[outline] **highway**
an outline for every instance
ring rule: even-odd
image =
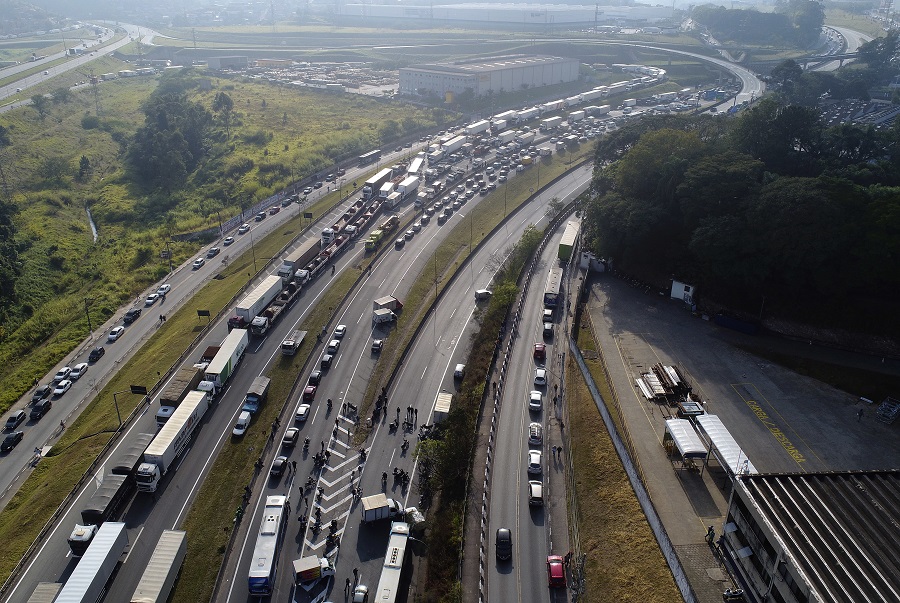
[[[388,423],[397,416],[395,408],[401,408],[401,419],[405,419],[407,406],[413,406],[418,414],[418,425],[431,423],[434,401],[441,390],[454,392],[453,368],[467,356],[468,339],[476,331],[474,290],[489,287],[493,276],[491,258],[514,244],[530,223],[546,226],[545,210],[553,197],[567,200],[583,191],[589,182],[592,166],[580,168],[528,203],[479,250],[445,294],[436,311],[422,329],[388,394],[390,411],[364,444],[369,453],[365,463],[360,463],[358,451],[347,446],[348,434],[354,430],[352,421],[339,413],[342,401],[359,402],[375,360],[370,350],[372,338],[382,338],[389,330],[371,327],[372,300],[387,293],[402,299],[412,282],[410,278],[426,267],[432,251],[441,241],[434,221],[405,246],[403,251],[390,250],[340,313],[336,323],[349,325],[336,363],[323,380],[310,419],[300,437],[311,437],[311,453],[318,452],[322,438],[332,454],[330,463],[315,485],[325,488],[320,504],[309,495],[310,507],[321,506],[321,520],[325,524],[337,519],[341,541],[337,558],[338,584],[342,584],[353,568],[359,568],[360,582],[374,590],[378,582],[389,530],[388,521],[365,526],[360,519],[359,503],[349,493],[352,486],[361,487],[363,496],[382,492],[381,473],[388,472],[387,495],[400,501],[403,506],[419,506],[414,456],[417,429],[390,431]],[[217,601],[248,601],[247,578],[251,556],[261,517],[261,506],[267,495],[291,492],[291,507],[305,516],[311,513],[298,489],[313,471],[312,459],[299,448],[289,457],[298,461],[297,475],[270,481],[254,501],[252,519],[229,562],[226,579]],[[301,531],[297,517],[292,517],[280,562],[278,585],[272,600],[284,600],[292,590],[291,561],[304,555],[324,555],[327,529],[314,536],[310,530]],[[527,563],[540,582],[548,548],[542,544]],[[410,489],[403,488],[391,475],[394,466],[413,473]],[[465,221],[470,206],[464,206],[442,229]],[[406,436],[411,442],[410,450],[404,454],[399,446]],[[330,414],[323,402],[330,397],[336,402]],[[338,417],[339,432],[336,439],[331,435]]]

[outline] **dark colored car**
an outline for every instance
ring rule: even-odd
[[[48,384],[44,384],[37,388],[33,394],[31,401],[33,404],[49,398],[53,390],[52,386]]]
[[[317,390],[317,386],[312,385],[308,385],[304,390],[303,395],[303,400],[309,402],[314,400]]]
[[[21,442],[24,436],[24,431],[17,431],[7,435],[0,446],[0,451],[4,452],[8,452],[13,450],[18,443]]]
[[[312,385],[319,386],[322,376],[322,372],[317,370],[311,373],[308,381],[308,385]]]
[[[322,357],[320,365],[321,369],[326,370],[330,368],[332,364],[333,360],[333,356],[330,354],[326,354]]]
[[[130,324],[139,318],[142,312],[142,308],[134,308],[127,311],[124,316],[122,321],[126,324]]]
[[[294,427],[289,427],[286,431],[282,439],[282,445],[287,448],[296,446],[298,441],[300,432],[298,428]]]
[[[558,587],[566,587],[566,580],[564,562],[564,558],[561,556],[552,555],[547,558],[548,581],[548,585],[553,588]]]
[[[33,406],[30,415],[30,420],[38,420],[42,418],[52,407],[52,401],[48,399],[37,403]]]
[[[499,561],[509,560],[512,555],[512,540],[511,531],[507,528],[499,528],[496,533],[495,545],[496,547],[496,556]]]
[[[278,456],[274,461],[272,467],[270,471],[270,476],[274,478],[281,477],[284,473],[289,462],[287,457],[283,456]]]
[[[102,345],[98,347],[93,349],[90,353],[88,358],[89,362],[97,362],[101,358],[102,358],[105,353],[105,349]]]
[[[546,359],[546,349],[545,344],[541,343],[534,343],[534,350],[533,355],[534,359],[542,361]]]
[[[5,429],[8,431],[13,431],[26,419],[27,415],[25,411],[20,409],[12,413],[7,420],[5,424]]]

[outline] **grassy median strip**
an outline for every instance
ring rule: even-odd
[[[112,392],[127,391],[132,383],[150,388],[174,364],[201,330],[206,322],[196,316],[196,309],[208,309],[214,317],[225,306],[247,281],[247,274],[255,272],[252,255],[249,250],[222,267],[217,277],[200,288],[190,301],[177,311],[167,315],[167,319],[132,358],[117,371],[67,430],[48,455],[39,464],[0,514],[0,538],[5,544],[0,555],[0,575],[8,576],[46,523],[113,435],[118,425]],[[279,227],[268,236],[254,243],[257,258],[273,257],[302,230],[299,218],[294,218]],[[119,408],[123,418],[127,417],[142,400],[137,396],[126,394],[118,396]],[[318,217],[337,201],[337,193],[332,193],[307,210]],[[317,309],[326,314],[327,305],[319,304]],[[153,320],[151,312],[139,320]],[[258,267],[265,265],[265,260],[258,260]]]
[[[586,556],[584,601],[591,603],[617,603],[622,602],[667,603],[681,599],[669,569],[647,522],[589,391],[574,360],[570,357],[567,361],[567,396],[572,454],[574,467],[578,528],[582,544],[582,551]],[[595,382],[606,400],[613,399],[600,360],[593,355],[584,358]],[[588,329],[581,329],[576,325],[579,347],[583,350],[596,350],[595,344]]]

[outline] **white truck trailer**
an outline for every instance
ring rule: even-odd
[[[280,293],[283,286],[282,277],[276,273],[267,277],[256,287],[249,292],[236,306],[234,314],[228,321],[229,329],[238,328],[247,328],[255,317],[267,307]]]
[[[186,552],[186,532],[177,530],[164,530],[146,568],[131,598],[131,603],[166,603],[181,569]]]
[[[223,341],[218,352],[206,368],[205,379],[214,385],[214,394],[218,394],[233,374],[244,355],[249,341],[248,331],[244,329],[234,329]]]
[[[532,107],[524,110],[519,113],[517,123],[521,124],[540,115],[541,111],[540,107]]]
[[[466,126],[466,136],[471,136],[487,131],[490,127],[490,122],[487,120],[481,120]]]
[[[515,122],[518,117],[519,112],[514,110],[510,110],[494,116],[491,118],[495,121],[504,120],[508,122]]]
[[[106,522],[99,530],[85,553],[65,583],[54,603],[95,603],[100,600],[113,573],[120,562],[128,544],[128,538],[125,523],[117,522]]]
[[[581,110],[575,111],[570,113],[568,117],[568,122],[571,124],[583,120],[585,116],[585,111]]]
[[[529,131],[520,134],[516,136],[515,140],[519,145],[524,146],[530,145],[534,141],[535,137],[535,133],[533,131]]]
[[[401,202],[407,200],[411,195],[415,195],[418,189],[420,182],[419,176],[409,176],[402,181],[397,185],[396,192],[399,192],[401,196]]]
[[[466,136],[458,136],[453,138],[441,147],[445,154],[450,154],[460,149],[466,142]]]
[[[435,403],[432,422],[437,423],[444,419],[449,414],[452,404],[453,397],[451,393],[444,391],[440,391],[437,396]]]
[[[541,120],[540,129],[544,131],[551,130],[561,125],[563,121],[563,118],[559,116],[555,116]]]
[[[138,491],[155,492],[158,488],[160,480],[173,465],[187,446],[209,407],[210,397],[207,392],[192,391],[188,395],[169,420],[156,436],[144,452],[144,458],[138,469],[136,477]]]
[[[517,134],[515,130],[508,130],[503,132],[498,135],[498,145],[504,145],[514,140]]]
[[[404,510],[398,501],[387,498],[384,493],[379,493],[371,496],[363,497],[361,501],[361,505],[362,521],[367,523],[389,518],[395,519],[403,516]]]

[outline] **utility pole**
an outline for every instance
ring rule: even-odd
[[[84,298],[84,302],[87,320],[90,334],[92,335],[93,331],[89,311],[89,304],[94,300],[90,298]]]

